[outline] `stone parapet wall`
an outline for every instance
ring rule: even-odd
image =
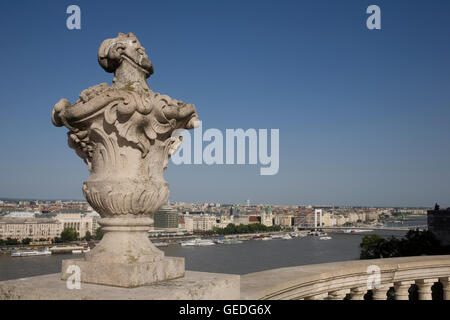
[[[444,286],[444,299],[450,299],[450,289],[448,282],[450,275],[450,255],[441,256],[427,256],[381,259],[361,260],[301,266],[276,269],[249,274],[241,276],[241,299],[248,299],[332,299],[336,297],[336,292],[340,291],[338,297],[343,299],[348,293],[352,298],[361,297],[369,290],[368,283],[376,280],[379,273],[379,290],[384,290],[380,297],[387,299],[387,291],[392,287],[402,288],[414,284],[421,285],[425,281],[427,285],[431,280],[431,284],[440,281]],[[430,286],[430,300],[431,298],[431,285]],[[401,297],[397,295],[396,299]]]

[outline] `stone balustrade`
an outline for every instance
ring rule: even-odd
[[[240,276],[189,271],[181,278],[131,289],[112,286],[84,283],[81,290],[69,290],[65,281],[60,280],[60,274],[53,274],[20,279],[4,281],[0,282],[0,299],[21,299],[25,300],[48,299],[62,299],[66,300],[83,299],[174,299],[195,300],[208,299],[255,300],[262,299],[299,300],[361,300],[366,299],[381,300],[393,299],[400,300],[416,299],[423,300],[431,300],[440,296],[446,300],[450,300],[450,254],[440,256],[421,256],[397,258],[349,261],[274,269]],[[438,281],[441,285],[433,287]]]
[[[311,265],[274,269],[241,276],[241,299],[261,299],[340,300],[347,298],[351,300],[363,300],[365,295],[370,291],[373,300],[387,300],[389,289],[395,300],[408,300],[410,296],[409,288],[413,285],[417,285],[418,300],[432,300],[432,286],[439,281],[442,285],[443,293],[443,299],[450,300],[450,254],[441,256],[423,256],[351,261]]]

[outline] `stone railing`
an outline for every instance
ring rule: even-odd
[[[342,300],[346,297],[352,300],[363,300],[366,293],[372,289],[372,300],[388,300],[388,291],[392,288],[395,300],[409,300],[409,288],[413,285],[418,285],[418,300],[432,300],[432,287],[434,283],[441,282],[443,291],[443,299],[450,300],[450,255],[443,256],[423,256],[351,261],[291,267],[269,270],[241,276],[241,299],[281,299],[318,300],[326,299],[333,300]]]

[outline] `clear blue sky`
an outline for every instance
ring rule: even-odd
[[[205,128],[280,128],[280,172],[274,176],[259,176],[259,166],[170,165],[165,175],[170,184],[172,201],[244,202],[249,198],[252,203],[402,206],[432,206],[437,201],[443,206],[450,206],[450,1],[366,1],[362,0],[296,1],[56,1],[0,1],[0,27],[3,32],[0,65],[1,74],[0,141],[0,197],[43,198],[82,198],[81,185],[88,176],[87,167],[67,145],[66,128],[55,128],[49,119],[53,105],[63,96],[74,102],[83,89],[102,82],[110,82],[112,77],[101,69],[96,60],[97,49],[103,39],[116,36],[118,32],[134,32],[140,39],[155,67],[155,74],[148,80],[152,89],[195,105]],[[66,7],[71,4],[80,5],[82,13],[82,30],[69,31],[66,27]],[[382,30],[369,31],[366,27],[366,8],[371,4],[380,5],[382,14]]]

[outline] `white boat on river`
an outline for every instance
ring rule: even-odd
[[[226,239],[220,238],[222,239],[217,239],[215,242],[218,244],[238,244],[243,243],[243,241],[235,238],[230,239]]]
[[[348,229],[344,230],[344,233],[360,233],[367,232],[371,232],[374,230],[368,229]]]
[[[15,251],[11,253],[11,256],[14,257],[21,257],[34,256],[38,256],[51,255],[51,250],[50,252],[47,248],[46,250],[29,250]]]
[[[214,241],[207,239],[193,239],[195,240],[190,240],[181,242],[181,246],[206,246],[215,245]]]
[[[154,242],[153,244],[157,247],[167,247],[168,245],[168,243],[164,242]]]
[[[282,239],[284,235],[280,234],[277,234],[269,236],[273,239]]]
[[[327,233],[319,231],[311,231],[307,233],[309,234],[307,235],[314,236],[318,236],[320,237],[327,236]]]

